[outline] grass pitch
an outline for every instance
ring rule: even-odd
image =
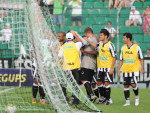
[[[56,113],[56,112],[50,104],[43,105],[39,103],[39,98],[36,99],[38,99],[38,103],[34,104],[31,103],[32,99],[32,88],[30,87],[23,87],[19,88],[11,87],[0,87],[0,113],[4,113],[6,112],[5,109],[8,104],[12,104],[16,106],[20,110],[14,113]],[[140,104],[139,106],[135,106],[134,103],[134,95],[132,90],[130,88],[131,102],[131,106],[125,107],[123,105],[125,102],[123,91],[123,88],[112,88],[111,99],[112,97],[113,102],[114,103],[109,106],[108,106],[101,104],[96,104],[96,101],[95,104],[96,106],[105,113],[149,113],[150,111],[150,89],[141,89],[139,90],[140,98]],[[77,108],[81,109],[85,107],[83,104],[79,104],[78,106],[72,106],[73,108]],[[85,90],[83,86],[83,91],[85,94]],[[39,97],[39,96],[40,95],[36,96]],[[88,109],[87,110],[88,112]]]

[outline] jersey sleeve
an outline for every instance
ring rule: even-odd
[[[112,57],[117,57],[115,48],[114,44],[111,43],[109,46],[109,49],[111,53]]]
[[[139,59],[143,59],[143,55],[140,47],[138,45],[137,49],[138,57]]]
[[[78,50],[79,52],[82,46],[83,46],[82,42],[78,42],[77,41],[76,46]]]
[[[123,52],[122,54],[123,50],[122,52],[123,48],[122,46],[120,56],[120,61],[124,60],[123,59]]]
[[[62,57],[63,56],[63,52],[62,47],[61,47],[58,54],[58,57]]]

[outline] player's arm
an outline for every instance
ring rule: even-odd
[[[144,64],[143,55],[140,47],[138,45],[138,56],[140,60],[141,68],[141,73],[144,74]]]
[[[118,76],[120,76],[120,70],[123,64],[123,61],[120,61],[118,66],[117,75]]]
[[[113,44],[110,44],[109,49],[113,58],[110,70],[109,74],[112,75],[114,72],[115,65],[116,61],[116,57],[117,57],[115,48]]]
[[[81,48],[81,52],[86,54],[97,55],[99,53],[96,51],[85,51],[82,49]]]
[[[123,64],[123,59],[122,48],[121,50],[120,59],[119,66],[118,64],[117,76],[120,76],[120,70]]]
[[[75,37],[77,40],[77,42],[82,42],[82,41],[79,37],[78,33],[75,31],[70,31]]]
[[[87,37],[84,37],[84,38],[89,44],[95,48],[97,48],[97,44],[96,44],[91,41],[89,41]]]
[[[141,73],[144,74],[144,60],[141,59],[140,61],[141,65]]]

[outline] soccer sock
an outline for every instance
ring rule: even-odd
[[[107,87],[106,85],[105,92],[106,100],[109,100],[110,99],[110,95],[111,91],[110,85],[108,85]]]
[[[88,82],[87,81],[84,85],[86,89],[87,93],[87,95],[94,95],[93,90],[92,92],[91,84]]]
[[[95,89],[94,87],[94,93],[99,99],[99,90],[97,86]]]
[[[137,96],[138,96],[139,91],[137,90],[139,90],[137,86],[134,88],[133,87],[133,91],[136,97]]]
[[[39,86],[39,91],[40,97],[41,99],[45,99],[45,94],[42,86]]]
[[[33,98],[36,98],[38,90],[38,86],[33,86],[32,88],[32,92]]]
[[[101,97],[106,97],[104,96],[105,88],[102,86],[104,85],[100,85],[99,87],[98,85],[99,92]]]
[[[124,95],[126,100],[129,100],[130,99],[130,95],[129,88],[124,88]]]

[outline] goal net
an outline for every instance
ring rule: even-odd
[[[61,113],[78,112],[100,112],[100,110],[92,103],[89,100],[78,85],[74,79],[70,71],[63,72],[61,68],[61,63],[62,61],[58,59],[57,55],[59,51],[57,51],[60,46],[57,40],[56,35],[54,32],[52,24],[46,22],[46,19],[41,9],[36,0],[0,0],[0,21],[1,26],[0,27],[1,31],[0,42],[0,67],[1,65],[0,74],[0,112],[3,113],[5,112],[12,113],[16,112],[21,113],[25,113],[29,112],[30,113],[39,112],[50,113],[57,112]],[[31,53],[33,54],[37,65],[37,71],[43,88],[46,95],[47,104],[40,104],[40,98],[38,95],[37,98],[38,102],[36,104],[32,104],[32,90],[33,82],[32,69],[31,65],[32,65]],[[81,104],[75,106],[69,105],[62,91],[61,85],[67,88],[70,94],[75,95],[81,102]],[[48,10],[49,9],[45,8],[46,13],[48,14]],[[47,18],[51,21],[51,18],[48,16]]]

